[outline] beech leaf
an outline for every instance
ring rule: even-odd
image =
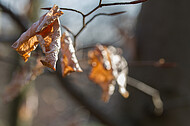
[[[54,5],[51,9],[36,22],[25,32],[20,36],[20,37],[12,46],[22,57],[24,60],[26,62],[30,56],[31,52],[31,51],[35,50],[39,43],[40,43],[41,46],[43,51],[44,52],[46,57],[45,60],[40,61],[44,64],[42,65],[44,65],[51,68],[55,70],[56,64],[56,62],[58,58],[58,54],[60,46],[60,35],[61,37],[60,27],[59,18],[63,13],[64,12],[60,11],[57,5]]]
[[[79,64],[75,54],[75,51],[72,40],[71,39],[68,32],[67,32],[63,33],[63,34],[61,38],[61,60],[62,72],[62,76],[66,76],[68,74],[72,72],[82,72],[82,70]]]
[[[98,84],[102,88],[103,92],[102,96],[102,100],[106,102],[109,101],[110,96],[114,93],[115,88],[115,84],[117,83],[119,87],[119,91],[122,95],[123,97],[127,98],[129,95],[128,91],[126,89],[127,84],[127,80],[128,68],[126,60],[122,57],[119,50],[112,46],[108,46],[108,47],[98,44],[95,48],[94,50],[88,52],[89,61],[90,65],[91,63],[92,69],[89,75],[89,79]]]
[[[89,62],[91,64],[92,68],[90,75],[89,74],[89,79],[90,79],[96,83],[102,88],[103,92],[102,96],[102,100],[106,102],[109,100],[110,95],[112,95],[114,86],[113,79],[114,81],[113,71],[111,67],[110,60],[107,48],[106,47],[101,45],[97,45],[95,49],[92,51],[90,51],[88,52]]]

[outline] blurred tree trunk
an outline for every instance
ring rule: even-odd
[[[138,60],[159,60],[159,58],[164,58],[168,61],[177,63],[177,67],[168,69],[169,68],[155,68],[149,67],[139,68],[135,68],[131,70],[131,74],[138,79],[143,81],[160,90],[161,91],[161,95],[164,101],[165,112],[163,116],[160,118],[155,119],[144,117],[141,122],[142,125],[160,125],[164,126],[168,125],[177,126],[185,126],[190,124],[189,116],[190,110],[190,97],[189,99],[190,93],[190,57],[190,24],[189,26],[190,18],[188,15],[190,11],[189,7],[190,1],[186,0],[150,0],[142,5],[142,10],[140,14],[138,19],[136,32],[137,36],[138,54]]]

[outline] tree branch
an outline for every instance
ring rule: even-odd
[[[121,14],[126,13],[126,11],[119,11],[121,12],[107,13],[99,13],[95,15],[87,22],[86,21],[86,25],[81,28],[80,31],[74,36],[78,36],[89,23],[93,21],[96,17],[101,16],[113,16]]]
[[[137,89],[147,94],[148,95],[152,96],[152,100],[155,107],[154,111],[155,111],[156,114],[161,115],[163,112],[163,103],[160,97],[159,91],[149,86],[144,83],[133,78],[128,76],[128,85],[129,85],[136,88]]]
[[[84,15],[82,12],[75,9],[67,8],[60,8],[61,10],[65,10],[75,12],[82,15],[83,17]],[[50,7],[45,7],[47,8],[42,8],[40,9],[46,10],[50,10],[52,8]]]
[[[77,33],[75,36],[69,29],[64,26],[62,27],[65,27],[66,30],[72,34],[74,38],[73,43],[74,43],[74,47],[76,47],[76,40],[79,34],[83,31],[86,26],[87,25],[94,19],[98,16],[104,15],[111,16],[117,15],[120,14],[125,13],[124,11],[112,13],[111,14],[101,13],[94,15],[89,21],[85,22],[86,21],[86,17],[90,15],[97,10],[102,7],[106,6],[121,5],[136,4],[141,3],[146,1],[148,0],[139,0],[128,2],[124,2],[110,3],[102,4],[102,0],[99,0],[99,4],[93,9],[86,14],[85,14],[82,12],[74,9],[66,8],[60,8],[61,10],[65,10],[75,12],[81,14],[83,18],[82,21],[83,26],[81,28]],[[52,8],[48,7],[46,8],[40,8],[42,9],[49,10]]]
[[[137,1],[127,2],[121,2],[111,3],[101,4],[100,7],[106,6],[110,6],[121,5],[125,5],[132,4],[136,4],[148,1],[149,0],[135,0]]]

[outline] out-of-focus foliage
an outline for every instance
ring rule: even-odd
[[[89,78],[96,83],[100,85],[103,91],[102,98],[103,101],[107,102],[109,99],[110,95],[112,95],[115,89],[115,84],[117,83],[119,86],[119,91],[126,99],[129,95],[127,91],[126,92],[127,80],[128,68],[126,60],[121,56],[121,50],[116,48],[112,46],[108,46],[108,47],[101,45],[97,45],[95,49],[93,51],[89,51],[88,54],[90,60],[89,61],[92,67],[91,74],[90,72]]]

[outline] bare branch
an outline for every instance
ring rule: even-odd
[[[162,58],[157,61],[134,61],[128,62],[130,66],[136,66],[134,67],[140,66],[144,66],[142,67],[146,66],[161,67],[168,68],[172,67],[176,67],[178,65],[174,62],[166,62],[165,59]]]
[[[121,5],[135,4],[136,4],[148,1],[149,0],[135,0],[137,1],[127,2],[121,2],[111,3],[101,4],[101,6],[99,7],[108,6]]]
[[[128,76],[128,85],[129,85],[136,88],[137,89],[147,94],[148,95],[152,96],[152,100],[155,107],[155,113],[159,115],[163,113],[163,103],[160,97],[159,91],[151,87],[144,83],[133,78]]]
[[[126,11],[119,11],[121,12],[109,13],[100,13],[95,15],[87,22],[85,26],[83,26],[75,36],[76,37],[81,33],[86,26],[87,25],[95,19],[96,17],[101,16],[113,16],[121,14],[126,13]]]
[[[99,3],[100,6],[102,4],[102,0],[100,0]]]
[[[126,11],[119,11],[121,12],[108,13],[100,13],[93,16],[86,24],[87,25],[88,24],[97,17],[100,16],[115,16],[121,14],[126,13]]]
[[[81,14],[83,16],[85,15],[80,11],[74,9],[68,8],[60,8],[61,10],[65,10],[75,12]],[[42,8],[40,9],[46,10],[50,10],[51,8],[52,7],[48,7],[46,8]]]
[[[85,15],[84,16],[86,17],[93,13],[94,12],[98,9],[99,9],[101,5],[99,5],[93,9],[88,13]]]
[[[74,37],[74,47],[76,47],[76,39],[81,32],[83,31],[86,26],[87,25],[94,19],[99,16],[103,15],[107,16],[111,16],[120,14],[125,13],[124,11],[120,12],[113,13],[109,14],[105,13],[100,13],[95,15],[87,22],[85,22],[87,16],[91,15],[94,12],[100,8],[106,6],[120,5],[135,4],[141,3],[146,1],[148,0],[137,0],[129,2],[122,2],[112,3],[108,3],[102,4],[102,0],[99,0],[99,4],[93,9],[86,14],[85,14],[82,12],[74,9],[68,8],[59,8],[62,10],[72,11],[77,13],[81,14],[83,18],[82,22],[83,26],[82,27],[75,36],[69,29],[65,28],[67,31],[71,33]],[[46,8],[40,8],[45,10],[49,10],[52,8],[48,7]]]

